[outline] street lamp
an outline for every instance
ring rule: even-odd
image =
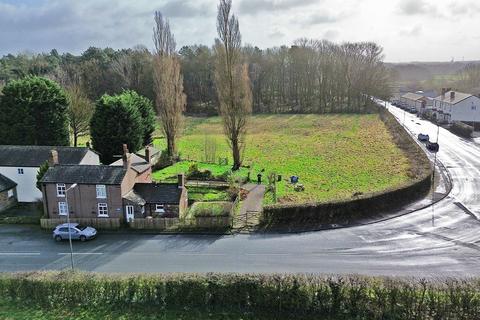
[[[68,230],[69,238],[71,267],[72,271],[74,270],[73,248],[72,243],[71,229],[70,220],[70,211],[68,201],[68,191],[76,187],[77,185],[77,183],[73,183],[69,188],[65,190],[65,199],[67,210],[67,218]]]

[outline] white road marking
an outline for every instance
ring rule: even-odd
[[[0,252],[0,255],[40,255],[40,252]]]
[[[102,255],[105,253],[99,252],[75,252],[72,254],[77,255]],[[62,253],[58,253],[58,255],[69,255],[72,253],[66,252],[60,252]]]

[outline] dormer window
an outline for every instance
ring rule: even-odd
[[[160,204],[156,204],[155,212],[158,213],[165,213],[164,205]]]

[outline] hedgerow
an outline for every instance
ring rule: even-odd
[[[30,273],[6,274],[0,275],[0,300],[35,305],[45,308],[72,307],[86,307],[93,308],[108,305],[114,308],[142,307],[157,308],[161,310],[194,310],[210,312],[236,312],[275,315],[290,318],[301,318],[356,319],[480,319],[480,283],[477,279],[461,280],[429,280],[351,276],[288,275],[276,274],[267,275],[255,274],[160,274],[138,275],[110,275],[93,273],[49,272],[34,272]]]

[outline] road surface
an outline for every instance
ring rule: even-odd
[[[480,275],[480,223],[476,217],[480,212],[480,147],[474,143],[460,138],[441,128],[439,140],[440,148],[438,158],[449,170],[453,183],[453,188],[449,196],[432,207],[394,219],[370,225],[300,234],[260,234],[225,236],[168,235],[137,235],[105,234],[93,241],[85,243],[74,243],[76,269],[104,272],[297,272],[320,273],[357,273],[361,274],[430,277],[441,277],[454,276],[465,277]],[[49,234],[30,227],[14,226],[0,226],[0,271],[14,271],[56,269],[69,268],[68,242],[54,243]],[[407,113],[405,117],[405,126],[414,133],[428,133],[432,139],[436,139],[436,126]],[[391,106],[393,114],[403,122],[404,112]]]

